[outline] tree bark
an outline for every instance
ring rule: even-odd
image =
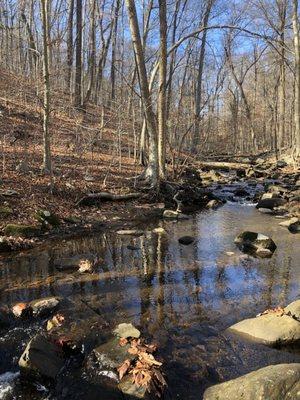
[[[66,83],[66,87],[69,94],[70,94],[71,90],[71,79],[73,63],[73,27],[74,5],[74,0],[70,0],[69,5],[68,25],[67,26],[67,64]]]
[[[200,142],[200,118],[202,98],[202,90],[203,74],[205,55],[206,44],[207,34],[208,31],[205,29],[203,32],[199,58],[198,67],[198,71],[196,87],[195,104],[195,117],[194,130],[193,147],[193,151],[196,151],[198,146]],[[214,0],[207,0],[206,7],[203,20],[203,27],[207,27]]]
[[[300,40],[299,23],[299,19],[298,15],[299,11],[298,4],[298,0],[293,0],[293,24],[294,40],[295,62],[295,101],[294,110],[295,128],[294,141],[295,145],[294,154],[297,160],[300,156]]]
[[[161,179],[165,179],[165,170],[166,148],[166,133],[167,129],[166,112],[166,86],[167,64],[167,9],[166,0],[159,0],[159,10],[160,32],[160,56],[159,79],[159,84],[158,107],[158,147],[159,169],[159,174]]]
[[[76,0],[76,61],[75,80],[74,101],[74,105],[77,109],[81,107],[82,99],[82,27],[83,29],[82,22],[82,0]]]
[[[50,87],[49,64],[49,46],[50,40],[49,35],[49,29],[48,0],[41,0],[42,29],[43,31],[43,73],[44,93],[43,116],[43,139],[44,143],[43,162],[43,166],[45,173],[49,173],[52,174],[51,155],[50,137],[49,130],[50,106]]]
[[[153,109],[152,101],[150,95],[149,86],[144,55],[138,22],[135,4],[135,0],[126,0],[129,22],[132,39],[138,70],[141,95],[149,136],[149,163],[145,175],[153,187],[157,187],[159,180],[158,156],[157,143],[157,131],[156,118]]]

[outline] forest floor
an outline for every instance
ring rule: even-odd
[[[90,207],[86,209],[76,207],[76,202],[84,195],[88,193],[109,192],[122,194],[134,191],[135,179],[131,179],[143,170],[135,162],[133,155],[133,143],[126,134],[122,138],[108,115],[104,128],[100,129],[101,119],[100,108],[94,107],[83,114],[65,106],[63,96],[55,96],[51,122],[53,174],[54,191],[50,195],[50,177],[43,174],[41,169],[43,149],[42,142],[42,111],[39,98],[32,90],[30,84],[2,70],[0,76],[0,111],[1,171],[0,192],[1,206],[9,208],[11,212],[0,214],[0,231],[9,223],[36,224],[36,210],[45,210],[57,214],[63,220],[71,217],[86,220],[103,221],[119,214],[128,213],[127,202],[104,203],[99,207]],[[11,190],[16,191],[10,196],[2,195]],[[132,206],[139,201],[131,201]],[[131,127],[122,126],[123,130]]]

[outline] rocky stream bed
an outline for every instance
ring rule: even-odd
[[[299,307],[284,308],[290,303],[299,299],[300,290],[299,201],[299,174],[288,175],[280,179],[261,177],[233,178],[231,184],[222,184],[229,176],[213,172],[211,186],[213,197],[207,199],[205,209],[186,217],[180,208],[182,201],[176,197],[176,206],[162,218],[154,218],[128,226],[74,239],[54,240],[22,252],[3,254],[0,263],[0,400],[100,399],[104,400],[145,398],[153,399],[158,392],[166,399],[205,400],[242,398],[256,400],[253,384],[265,399],[299,399],[300,356],[299,345],[300,334]],[[119,369],[128,358],[134,363],[147,361],[156,383],[148,392],[145,385],[133,387],[132,377],[139,364],[133,364],[120,380]],[[241,321],[254,319],[255,325],[261,318],[281,327],[290,323],[292,327],[288,332],[281,332],[271,337],[254,337],[252,324],[249,333]],[[114,332],[117,326],[126,323],[131,333],[122,334]],[[235,239],[243,232],[252,233],[242,236],[244,243]],[[266,247],[266,238],[271,238],[274,245]],[[138,343],[140,334],[144,341]]]

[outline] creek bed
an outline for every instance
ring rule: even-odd
[[[9,305],[48,296],[63,296],[75,302],[83,302],[100,315],[108,323],[102,335],[107,335],[117,323],[131,322],[154,341],[158,343],[169,385],[172,399],[199,400],[205,388],[218,382],[234,378],[267,365],[288,362],[300,362],[300,352],[296,349],[273,349],[246,341],[225,333],[224,329],[236,322],[278,305],[285,305],[299,297],[300,273],[299,265],[300,253],[299,238],[277,224],[281,221],[272,216],[259,213],[253,205],[230,203],[215,211],[204,211],[185,221],[176,222],[152,221],[144,228],[145,234],[138,238],[108,233],[86,238],[51,243],[23,253],[14,254],[0,259],[0,304]],[[0,331],[0,399],[11,399],[36,400],[57,398],[47,388],[40,385],[25,385],[19,381],[17,362],[28,340],[43,324],[41,320],[33,323],[26,322],[7,331]],[[260,232],[272,237],[278,247],[271,259],[256,259],[242,254],[233,243],[235,236],[245,230]],[[96,254],[102,260],[92,274],[85,274],[60,272],[54,267],[61,259],[89,253]],[[83,397],[84,387],[76,387],[76,383],[70,383],[70,388],[66,388],[66,398],[79,399]],[[184,235],[194,236],[195,242],[186,247],[177,242]],[[168,233],[153,233],[152,228],[163,227]]]

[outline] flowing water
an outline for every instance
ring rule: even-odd
[[[251,317],[264,310],[279,305],[285,305],[299,297],[300,273],[299,263],[300,257],[299,237],[278,226],[278,221],[275,217],[259,213],[253,206],[229,203],[216,211],[201,212],[189,220],[180,222],[149,222],[142,237],[136,238],[109,233],[54,243],[20,254],[13,254],[1,260],[0,271],[0,303],[9,305],[42,297],[57,295],[65,297],[75,302],[82,301],[102,316],[107,322],[107,332],[120,322],[131,322],[158,343],[169,385],[172,399],[199,400],[207,386],[236,377],[269,364],[285,362],[300,362],[300,355],[298,351],[272,349],[234,337],[223,331],[230,325],[246,317]],[[0,339],[0,399],[53,399],[52,394],[44,387],[36,385],[28,387],[19,382],[17,362],[27,341],[40,327],[41,321],[14,326],[10,331],[2,331]],[[271,236],[278,247],[271,259],[256,259],[241,253],[234,245],[234,237],[243,230],[252,230]],[[102,260],[98,268],[91,274],[65,273],[56,271],[55,265],[63,258],[86,253],[97,254]],[[189,246],[179,245],[178,238],[185,235],[195,236],[195,243]],[[75,384],[68,394],[62,398],[83,398]],[[152,229],[159,226],[164,227],[167,233],[153,233]],[[135,246],[136,250],[128,249],[128,245]]]

